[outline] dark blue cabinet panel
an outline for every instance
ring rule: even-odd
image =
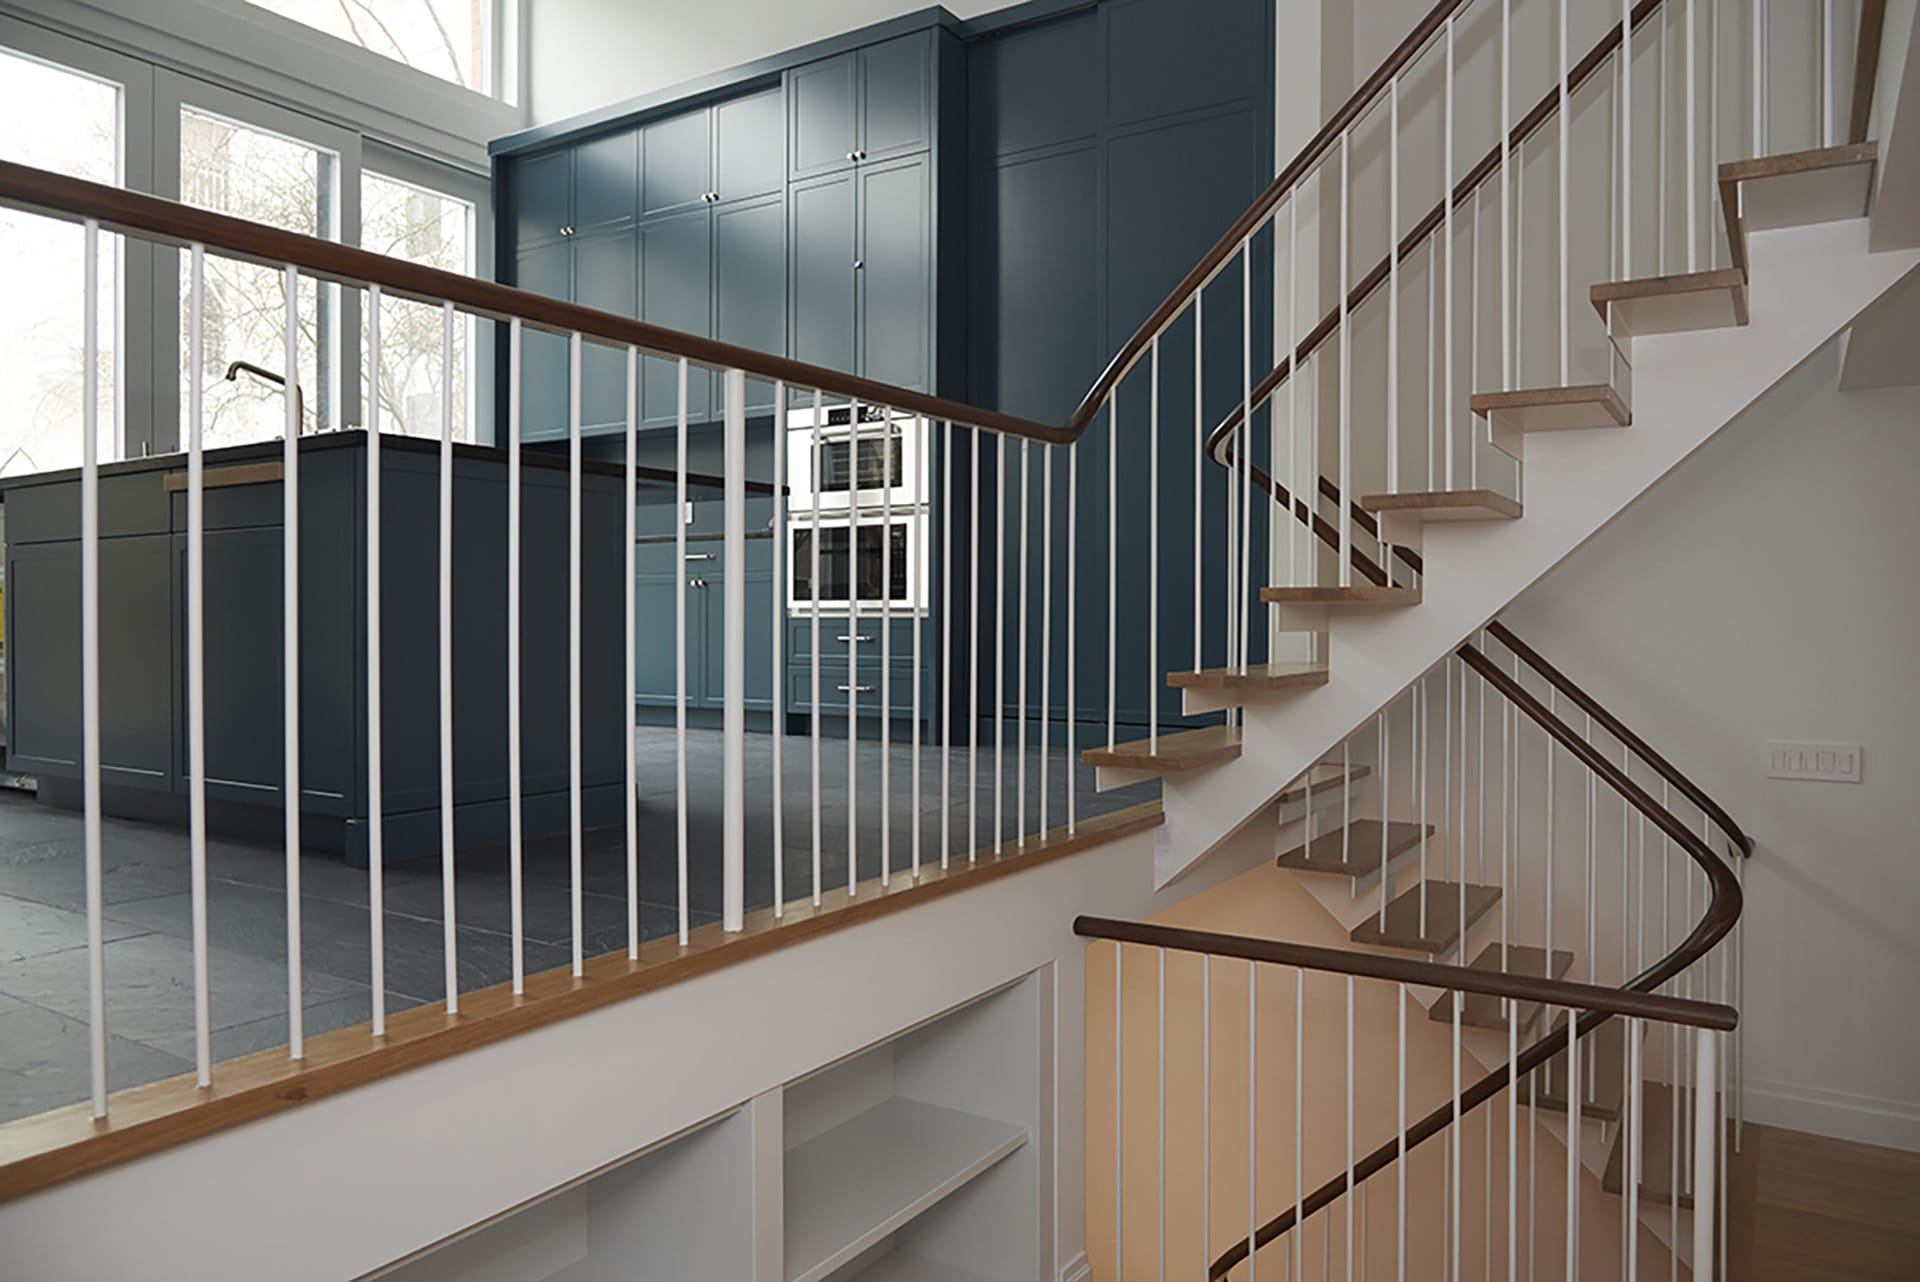
[[[850,169],[826,177],[794,185],[790,193],[792,310],[791,332],[793,356],[800,361],[842,370],[855,369],[855,177]]]
[[[722,710],[725,700],[724,545],[717,539],[689,539],[684,566],[676,542],[644,541],[635,548],[636,701],[645,706],[672,707],[676,702],[677,677],[676,623],[680,585],[685,583],[687,692],[688,709]],[[769,711],[773,686],[771,670],[773,612],[770,539],[749,539],[746,545],[746,634],[744,650],[746,705],[752,711]]]
[[[858,118],[859,135],[855,145],[862,161],[875,161],[928,149],[931,143],[933,69],[931,32],[920,32],[863,48],[859,53]]]
[[[674,542],[642,542],[635,547],[635,583],[636,639],[635,656],[636,702],[652,706],[674,706],[677,686],[677,641],[675,632],[678,604],[677,587],[682,578],[677,547]],[[704,661],[705,645],[689,650],[689,683],[693,687],[696,665]]]
[[[757,197],[780,192],[785,180],[783,101],[781,90],[776,87],[718,104],[712,109],[714,145],[714,191],[720,202]]]
[[[640,230],[640,317],[651,323],[702,336],[711,335],[711,211],[700,206],[689,212],[643,224]],[[650,358],[643,363],[642,418],[651,426],[673,425],[678,414],[677,362]],[[688,414],[690,421],[702,421],[711,413],[711,377],[706,370],[691,368],[688,375]]]
[[[859,372],[866,377],[917,390],[931,390],[932,275],[930,163],[924,156],[857,169],[859,200],[856,280],[859,312]]]
[[[1106,26],[1107,100],[1111,123],[1118,125],[1262,97],[1272,48],[1267,38],[1268,6],[1240,0],[1110,0],[1101,7]]]
[[[587,140],[574,149],[573,192],[574,209],[570,222],[578,235],[633,222],[637,198],[638,132],[631,129]]]
[[[788,75],[791,176],[802,178],[844,166],[853,161],[858,144],[858,58],[850,53],[797,68]]]
[[[637,313],[637,256],[638,232],[631,229],[574,241],[574,298],[584,306],[629,317]],[[627,413],[626,358],[622,350],[588,342],[582,345],[582,429],[624,425]]]
[[[543,331],[524,328],[522,338],[522,440],[550,439],[566,435],[568,415],[568,359],[566,339]],[[515,284],[522,289],[564,300],[572,296],[572,244],[561,240],[522,251],[516,261]]]
[[[644,218],[705,203],[705,197],[712,190],[710,112],[705,107],[649,123],[640,133],[643,157],[639,215]]]
[[[784,201],[778,194],[755,201],[732,203],[716,207],[713,218],[714,270],[714,334],[720,340],[777,355],[786,351],[786,221]],[[747,387],[749,413],[760,413],[772,410],[772,385],[750,380]]]
[[[1036,148],[1091,140],[1101,126],[1101,81],[1097,56],[1099,23],[1096,13],[1086,13],[984,41],[971,47],[968,60],[970,118],[974,134],[986,154],[1004,155]]]
[[[569,149],[529,156],[515,161],[511,169],[514,243],[519,250],[560,239],[572,220],[571,208],[573,152]]]

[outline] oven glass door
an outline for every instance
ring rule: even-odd
[[[883,423],[863,423],[856,434],[841,426],[821,430],[816,449],[813,433],[805,426],[788,431],[788,473],[793,509],[844,513],[850,509],[877,509],[889,504],[897,508],[910,508],[921,502],[921,442],[915,421],[894,419]]]
[[[888,524],[879,521],[825,523],[819,526],[819,600],[822,608],[843,611],[857,598],[861,612],[877,612],[884,601],[892,609],[906,611],[917,609],[916,540],[913,528],[918,517],[901,517]],[[790,603],[797,614],[810,611],[813,599],[814,530],[811,523],[801,518],[790,525]]]

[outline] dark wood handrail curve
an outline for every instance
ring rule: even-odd
[[[1708,844],[1483,653],[1464,645],[1459,656],[1514,706],[1540,726],[1687,854],[1706,876],[1711,894],[1699,921],[1676,948],[1618,989],[1584,993],[1589,986],[1540,981],[1542,996],[1518,995],[1584,1011],[1574,1021],[1573,1038],[1580,1041],[1617,1014],[1717,1029],[1723,1025],[1704,1019],[1673,1020],[1660,1013],[1616,1010],[1621,1003],[1637,1003],[1636,995],[1653,996],[1660,986],[1698,962],[1732,931],[1742,912],[1742,890],[1731,869]],[[1334,1204],[1353,1185],[1372,1177],[1500,1094],[1516,1078],[1538,1068],[1566,1048],[1566,1034],[1555,1029],[1529,1046],[1508,1064],[1493,1071],[1413,1125],[1301,1199],[1297,1207],[1303,1218]],[[1401,967],[1426,965],[1337,950],[1310,949],[1312,969],[1395,980]],[[1252,1251],[1279,1238],[1295,1226],[1295,1208],[1289,1208],[1223,1253],[1209,1268],[1209,1279],[1223,1279]],[[1446,976],[1440,985],[1484,992],[1485,976],[1468,983]],[[1707,1003],[1697,1014],[1723,1020],[1736,1014],[1720,1015]],[[1601,1003],[1583,1005],[1599,993],[1607,994]],[[1407,981],[1434,984],[1435,977]],[[1283,964],[1301,964],[1276,955]],[[1114,938],[1088,930],[1079,933]],[[1141,938],[1121,942],[1157,942]],[[1245,950],[1225,954],[1245,957]]]
[[[1738,1011],[1727,1005],[1506,972],[1493,971],[1237,935],[1083,915],[1075,918],[1074,933],[1086,937],[1386,981],[1426,986],[1721,1031],[1731,1031],[1738,1025]]]

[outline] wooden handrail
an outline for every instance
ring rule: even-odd
[[[1853,79],[1853,88],[1847,142],[1857,145],[1866,142],[1877,78],[1886,12],[1886,0],[1862,0]]]
[[[1734,1030],[1739,1014],[1730,1006],[1580,983],[1244,936],[1084,915],[1075,918],[1074,933],[1090,938],[1281,965],[1322,972],[1432,987],[1722,1031]]]

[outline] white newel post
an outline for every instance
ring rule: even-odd
[[[724,450],[724,628],[725,632],[724,715],[723,925],[726,932],[742,931],[744,906],[745,706],[746,572],[745,557],[746,518],[745,475],[746,460],[745,373],[731,368],[725,374]]]

